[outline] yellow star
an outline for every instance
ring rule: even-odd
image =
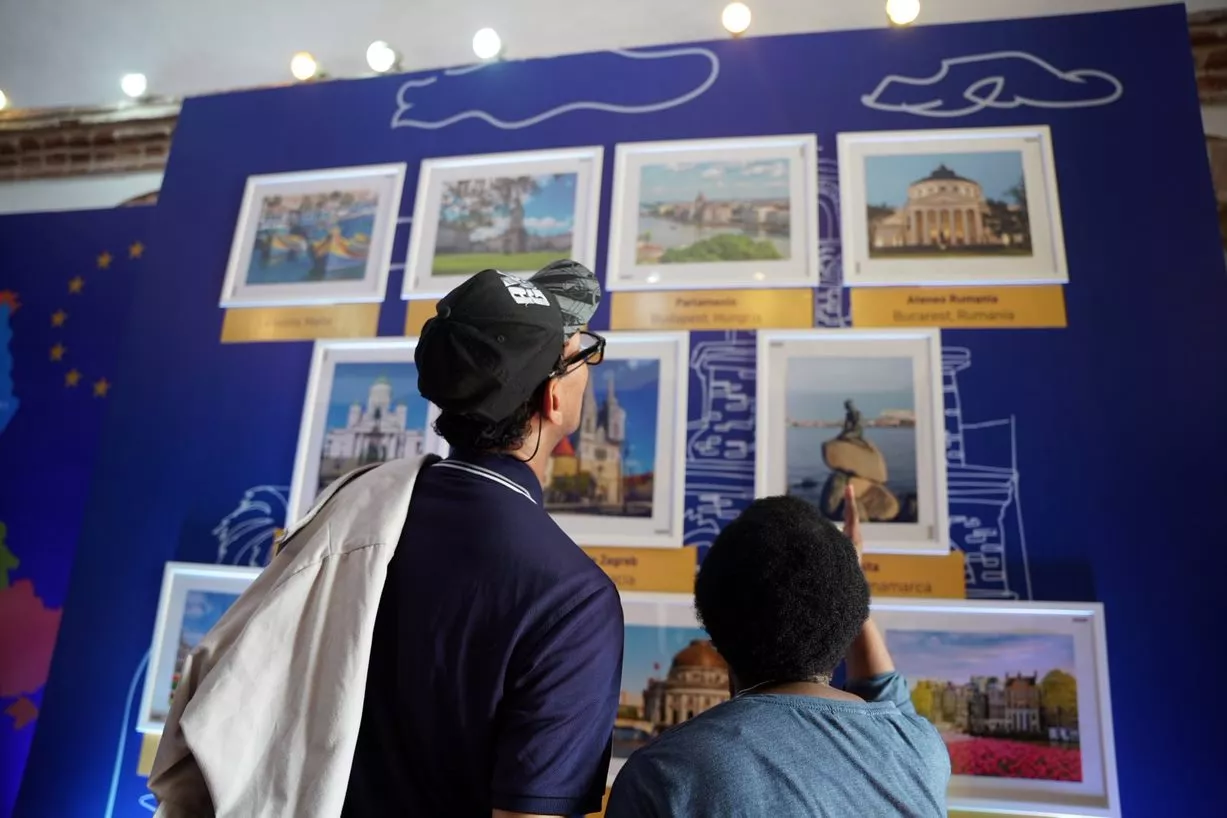
[[[142,257],[145,247],[141,242],[137,241],[129,246],[129,259],[138,259]]]
[[[71,369],[65,376],[65,385],[68,387],[73,387],[77,386],[82,374],[77,369]]]
[[[93,392],[95,397],[106,397],[111,385],[104,377],[93,384]]]
[[[52,347],[50,351],[50,359],[53,361],[61,361],[67,349],[63,344],[58,343]]]
[[[69,285],[69,292],[79,294],[83,288],[84,280],[82,277],[78,276],[70,280]]]
[[[97,258],[97,266],[101,269],[108,269],[113,258],[109,252],[104,251]]]
[[[61,309],[51,315],[51,322],[53,327],[62,327],[64,324],[68,316],[66,312]]]

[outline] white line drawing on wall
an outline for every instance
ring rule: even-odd
[[[818,162],[819,251],[820,283],[815,293],[815,327],[836,328],[850,325],[850,316],[846,315],[842,277],[838,167],[836,160],[820,156]]]
[[[408,112],[415,106],[411,96],[414,90],[434,86],[439,82],[440,74],[405,81],[399,88],[396,98],[396,109],[391,120],[391,128],[416,128],[432,130],[444,128],[466,119],[478,119],[502,130],[513,130],[532,126],[569,112],[586,110],[628,115],[646,114],[666,110],[683,105],[699,97],[712,87],[720,74],[720,61],[715,53],[707,49],[695,47],[682,47],[649,51],[613,50],[609,53],[631,60],[676,60],[697,57],[708,60],[709,70],[705,79],[693,88],[682,94],[654,102],[632,105],[595,100],[578,100],[560,105],[514,120],[503,120],[483,110],[465,110],[437,120],[422,120],[409,117]],[[442,72],[442,76],[456,76],[483,69],[486,63]]]
[[[964,423],[957,375],[972,366],[971,350],[961,347],[943,347],[942,362],[946,431],[948,488],[952,546],[965,554],[966,594],[967,598],[1008,599],[1032,599],[1032,588],[1021,509],[1020,478],[1017,466],[1016,421],[1014,417],[975,423]],[[1012,587],[1008,564],[1014,551],[1022,565],[1022,590]]]
[[[862,104],[873,109],[936,118],[950,118],[967,116],[989,108],[1004,110],[1027,106],[1048,109],[1071,109],[1108,105],[1118,100],[1124,93],[1123,83],[1113,75],[1098,69],[1078,69],[1062,71],[1044,60],[1027,52],[1011,50],[944,59],[936,73],[928,77],[915,78],[898,75],[886,75],[872,92],[861,97]],[[1040,83],[1065,83],[1081,93],[1081,97],[1069,99],[1045,99],[1038,94]],[[963,80],[952,80],[939,90],[930,93],[920,89],[933,88],[949,78],[953,70],[965,66],[981,66],[987,75],[969,74],[965,87],[958,87]],[[883,96],[896,96],[898,101],[884,101]]]
[[[216,563],[221,564],[263,566],[269,562],[275,530],[284,525],[290,488],[285,486],[263,484],[252,487],[246,491],[235,508],[211,530],[217,541]]]

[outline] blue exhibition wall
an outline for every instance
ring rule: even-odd
[[[950,455],[952,545],[967,552],[971,596],[1047,600],[1099,600],[1106,604],[1120,785],[1125,815],[1205,815],[1214,803],[1215,747],[1227,728],[1220,710],[1165,705],[1154,693],[1217,639],[1225,538],[1214,506],[1226,492],[1227,430],[1220,421],[1227,351],[1219,325],[1227,291],[1182,5],[1109,14],[753,39],[498,64],[471,70],[315,84],[190,100],[184,108],[120,359],[119,378],[99,455],[43,713],[17,809],[18,816],[140,816],[153,810],[137,768],[139,741],[132,729],[164,561],[256,559],[265,550],[236,547],[239,535],[264,544],[283,515],[312,347],[309,342],[221,345],[218,297],[245,179],[251,174],[398,161],[409,163],[401,221],[411,216],[418,163],[426,157],[596,144],[607,146],[602,217],[609,209],[613,146],[617,142],[814,132],[821,143],[821,203],[828,216],[837,212],[836,133],[846,131],[1049,124],[1052,129],[1070,269],[1067,330],[949,331],[943,339]],[[687,494],[688,542],[701,545],[753,495],[754,334],[697,332],[693,340]],[[818,325],[846,326],[836,219],[823,224],[824,285],[818,293]],[[405,307],[398,297],[409,229],[402,223],[379,328],[382,335],[401,334]],[[876,88],[889,76],[931,78],[951,58],[960,58],[938,82]]]
[[[151,208],[0,216],[0,817],[12,812],[33,735],[38,727],[42,698],[63,609],[107,409],[113,399],[121,331],[143,261],[143,242],[153,212]],[[112,555],[121,562],[125,555],[118,549]]]

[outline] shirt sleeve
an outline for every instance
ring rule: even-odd
[[[615,779],[605,811],[604,818],[667,818],[672,813],[657,799],[665,799],[668,788],[661,781],[657,780],[656,771],[650,764],[637,763],[633,755]]]
[[[904,677],[894,671],[859,680],[849,681],[845,686],[845,690],[869,702],[893,702],[900,712],[910,715],[917,715]]]
[[[571,604],[558,606],[535,632],[530,632],[509,669],[508,685],[498,711],[491,787],[492,807],[509,811],[553,815],[599,812],[601,808],[611,754],[613,728],[620,694],[624,627],[620,597],[613,584],[603,577],[603,582]]]

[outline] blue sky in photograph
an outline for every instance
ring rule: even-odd
[[[1059,669],[1074,676],[1076,667],[1073,635],[1044,633],[996,633],[896,630],[887,629],[885,636],[888,649],[898,669],[912,683],[924,679],[961,683],[969,681],[972,676],[992,676],[1003,677],[1007,674],[1038,674],[1041,679],[1050,670]]]
[[[708,199],[745,201],[760,199],[780,199],[789,197],[789,159],[771,159],[744,162],[732,161],[646,165],[642,167],[639,197],[642,203],[693,201],[701,191]]]
[[[709,640],[708,634],[700,628],[627,625],[625,629],[624,656],[621,690],[638,695],[642,693],[649,678],[663,678],[668,672],[673,657],[694,640]]]
[[[338,363],[334,372],[332,391],[329,399],[326,428],[345,428],[350,405],[356,402],[365,407],[370,388],[379,377],[387,377],[392,387],[392,407],[402,402],[407,405],[408,428],[426,429],[427,401],[418,393],[416,366],[412,363],[389,362],[385,363]]]
[[[912,369],[913,363],[909,357],[823,357],[794,357],[788,359],[786,374],[786,417],[790,420],[842,420],[844,413],[843,401],[852,398],[865,419],[877,417],[884,409],[915,410]]]
[[[656,440],[660,382],[660,362],[655,359],[627,359],[617,360],[606,358],[600,365],[590,368],[589,376],[592,380],[598,406],[604,402],[608,391],[608,379],[611,374],[614,378],[614,389],[618,402],[627,411],[626,436],[630,447],[625,475],[639,474],[654,470],[656,455]]]
[[[1019,151],[976,153],[941,153],[889,156],[870,156],[865,158],[866,204],[899,207],[906,203],[908,186],[927,177],[942,164],[962,177],[979,183],[988,198],[1009,202],[1014,201],[1005,193],[1023,177],[1022,158]]]
[[[545,174],[534,177],[539,187],[539,191],[524,198],[524,225],[527,233],[544,236],[564,234],[572,231],[574,227],[577,174],[573,172],[562,174]],[[504,234],[509,226],[509,215],[504,208],[496,208],[491,225],[479,228],[470,234],[473,240],[480,241]],[[445,223],[456,216],[456,210],[444,209],[440,219]]]
[[[220,592],[190,591],[186,594],[184,612],[181,624],[180,638],[194,647],[217,622],[234,601],[238,599],[239,595]]]

